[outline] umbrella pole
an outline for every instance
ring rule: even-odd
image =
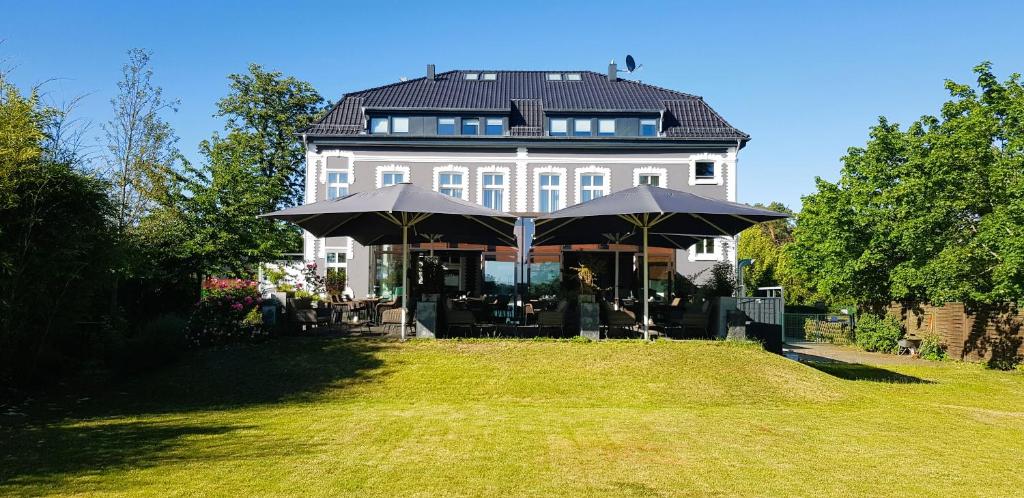
[[[648,249],[648,228],[645,224],[643,228],[643,281],[644,285],[643,292],[643,317],[644,337],[645,341],[650,339],[649,328],[649,294],[649,272]]]
[[[616,244],[614,251],[614,284],[613,282],[614,290],[614,310],[619,311],[619,257],[618,247]]]
[[[403,290],[402,294],[401,319],[401,329],[400,334],[401,340],[405,341],[406,323],[406,311],[408,307],[408,281],[407,277],[408,261],[409,252],[408,247],[408,224],[403,223],[402,230],[403,257],[402,274],[402,286]]]

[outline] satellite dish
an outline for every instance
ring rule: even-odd
[[[642,64],[638,66],[637,65],[634,58],[630,55],[626,55],[626,66],[627,72],[632,73],[638,70],[644,66]]]

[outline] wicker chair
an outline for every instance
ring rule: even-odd
[[[545,328],[559,328],[559,336],[564,336],[564,313],[560,311],[537,311],[537,322],[538,330],[541,330]]]
[[[452,310],[448,312],[447,319],[447,334],[452,337],[452,329],[469,329],[469,335],[472,335],[474,331],[474,325],[476,321],[475,315],[470,310]]]
[[[384,310],[381,314],[381,323],[385,335],[391,330],[397,329],[401,332],[403,308],[392,308]],[[413,328],[413,333],[406,333],[406,337],[410,337],[414,335],[415,328]],[[411,319],[405,324],[408,328],[411,324]]]

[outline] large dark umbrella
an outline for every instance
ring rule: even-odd
[[[402,272],[403,306],[401,335],[404,340],[406,320],[405,308],[408,304],[408,245],[410,232],[433,241],[443,235],[448,241],[494,245],[515,245],[514,227],[515,217],[407,183],[403,183],[370,191],[355,193],[341,198],[317,202],[262,215],[276,219],[293,222],[317,237],[347,236],[364,245],[403,244],[403,268]]]
[[[622,234],[639,234],[644,256],[643,283],[643,321],[645,338],[649,338],[648,318],[649,292],[648,248],[651,244],[651,235],[666,244],[673,239],[681,243],[694,238],[718,236],[733,236],[756,223],[789,217],[784,214],[737,203],[707,198],[695,194],[646,185],[641,185],[537,217],[534,245],[608,242],[611,235],[622,238]]]

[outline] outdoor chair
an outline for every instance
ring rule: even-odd
[[[637,331],[638,324],[634,316],[629,312],[625,310],[614,310],[608,303],[603,303],[605,319],[605,323],[603,325],[605,334],[605,338],[609,338],[612,329],[620,329],[633,333]]]
[[[381,313],[381,324],[383,328],[383,332],[386,336],[390,331],[397,330],[401,331],[402,317],[403,309],[399,307],[385,310]],[[413,334],[415,329],[413,326],[412,329],[413,333],[410,333],[407,329],[406,337],[411,337]],[[407,328],[408,329],[413,322],[410,317],[406,324]]]
[[[683,334],[686,335],[688,329],[694,328],[700,331],[699,337],[706,337],[709,320],[710,302],[703,303],[687,303],[684,308],[683,316],[679,324],[683,329]]]
[[[467,310],[452,310],[448,312],[447,321],[447,334],[452,337],[452,329],[469,329],[469,335],[472,335],[475,329],[476,318],[472,312]]]
[[[564,313],[560,311],[539,311],[536,313],[538,330],[539,331],[545,328],[558,328],[560,336],[564,335]]]

